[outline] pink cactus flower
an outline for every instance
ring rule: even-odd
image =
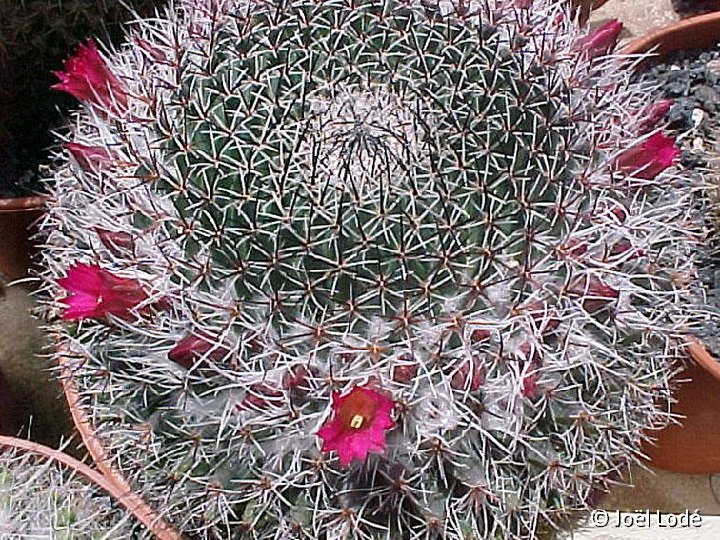
[[[333,390],[332,397],[332,417],[318,430],[317,435],[324,440],[322,448],[322,452],[336,451],[341,465],[346,468],[354,458],[364,462],[369,452],[382,453],[385,448],[385,431],[395,426],[390,414],[394,407],[393,400],[365,386],[355,386],[352,390],[343,396]]]
[[[624,26],[616,19],[612,19],[603,25],[597,28],[584,37],[577,41],[575,47],[583,52],[590,59],[607,54],[612,51],[617,43],[618,38]]]
[[[64,64],[64,71],[54,71],[60,82],[56,83],[51,88],[69,93],[80,100],[95,104],[117,113],[127,108],[127,96],[118,79],[114,76],[100,56],[94,40],[88,39],[86,43],[79,45],[74,56],[67,59]]]
[[[674,143],[674,139],[657,132],[637,145],[628,149],[618,156],[616,160],[616,166],[619,170],[637,178],[649,180],[654,178],[661,172],[672,165],[676,157],[681,153]]]
[[[115,157],[113,154],[104,147],[90,146],[72,142],[67,142],[63,146],[75,160],[81,169],[85,171],[96,171],[109,165]]]
[[[66,277],[57,280],[58,285],[70,293],[67,297],[60,300],[66,307],[62,315],[64,320],[79,320],[88,318],[99,319],[112,315],[122,318],[129,318],[131,310],[148,298],[140,283],[135,279],[119,277],[95,265],[79,263],[69,269]]]
[[[673,101],[669,99],[662,99],[648,105],[640,114],[641,118],[638,128],[638,132],[642,134],[647,133],[653,129],[665,116],[668,112],[673,104]]]

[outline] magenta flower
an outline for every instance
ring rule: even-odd
[[[82,170],[87,171],[96,171],[109,165],[115,157],[113,154],[104,147],[90,146],[72,142],[67,142],[63,146],[75,160]]]
[[[92,39],[88,39],[86,43],[78,45],[76,53],[64,62],[64,71],[53,71],[60,81],[50,88],[66,92],[72,95],[77,99],[98,105],[107,109],[119,112],[127,108],[127,96],[118,79],[114,76],[100,56],[96,44]]]
[[[590,59],[607,54],[612,51],[617,43],[618,38],[624,26],[616,19],[612,19],[603,25],[597,28],[576,42],[576,48],[584,52],[587,56]]]
[[[57,280],[58,285],[70,293],[67,297],[60,300],[66,307],[62,315],[64,320],[77,320],[89,318],[100,319],[112,314],[122,318],[128,318],[132,309],[145,300],[147,296],[137,280],[129,278],[121,278],[95,265],[79,263],[75,265],[68,270],[66,277]]]
[[[332,394],[332,417],[318,430],[317,435],[324,440],[322,448],[322,452],[336,451],[341,465],[345,467],[354,459],[364,461],[369,452],[382,453],[385,447],[385,431],[395,426],[390,414],[394,407],[393,400],[367,387],[361,386],[354,386],[350,392],[342,396],[334,390]]]
[[[672,165],[676,157],[680,154],[680,150],[675,146],[673,139],[658,132],[652,135],[637,145],[628,149],[619,155],[616,160],[616,167],[621,171],[638,178],[651,180],[661,172]]]

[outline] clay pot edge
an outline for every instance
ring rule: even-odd
[[[0,199],[0,212],[8,212],[29,211],[42,210],[46,204],[47,197],[43,195],[34,195],[30,196],[13,198],[4,198]]]
[[[38,455],[50,463],[56,462],[78,473],[91,483],[106,491],[116,502],[126,509],[161,539],[179,538],[179,536],[170,536],[166,533],[158,532],[146,522],[147,518],[142,507],[143,503],[133,492],[121,489],[112,481],[104,475],[60,450],[54,449],[35,442],[8,436],[0,435],[0,448],[12,448]]]
[[[72,362],[63,352],[61,347],[57,347],[58,361],[61,371],[59,376],[74,424],[80,435],[83,443],[103,477],[113,486],[114,491],[121,494],[125,501],[124,506],[160,540],[180,540],[184,537],[170,525],[138,495],[134,491],[123,476],[112,465],[101,442],[96,437],[91,423],[80,404],[80,398],[72,376]]]

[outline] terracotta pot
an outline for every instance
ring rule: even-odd
[[[668,426],[655,435],[655,443],[643,449],[653,467],[671,471],[692,474],[713,474],[720,473],[720,423],[717,418],[720,407],[720,363],[708,353],[700,343],[694,342],[688,346],[688,351],[694,363],[688,365],[678,377],[679,382],[672,396],[678,401],[671,408],[672,412],[684,417],[681,424]]]
[[[720,473],[720,422],[717,415],[720,410],[720,365],[699,342],[693,341],[688,344],[688,352],[693,361],[677,378],[678,384],[673,394],[677,402],[671,406],[672,412],[683,416],[682,425],[672,425],[653,435],[656,443],[644,445],[643,450],[654,467],[671,471],[692,474],[711,474]],[[704,49],[716,44],[720,39],[720,13],[712,13],[687,19],[660,29],[631,42],[623,52],[633,54],[655,51],[659,57],[681,50]]]
[[[95,435],[94,429],[82,407],[72,374],[72,362],[64,355],[60,354],[61,381],[75,427],[79,433],[85,447],[92,458],[98,470],[115,491],[124,497],[125,505],[141,523],[147,527],[159,540],[177,540],[183,538],[159,514],[143,501],[141,497],[134,492],[123,475],[114,468],[102,444]]]
[[[720,38],[720,11],[686,19],[658,29],[629,43],[623,52],[631,54],[645,53],[652,51],[661,57],[669,53],[681,50],[704,49],[716,44]]]
[[[600,7],[605,4],[609,0],[571,0],[571,2],[579,11],[579,19],[581,24],[584,24],[587,20],[592,10],[594,10]]]
[[[35,247],[30,239],[33,232],[33,225],[43,213],[45,198],[41,196],[31,196],[18,198],[0,199],[0,249],[0,275],[9,280],[13,280],[27,277]]]

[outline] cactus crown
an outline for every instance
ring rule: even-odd
[[[683,178],[666,175],[656,182],[648,143],[665,144],[661,134],[638,135],[650,89],[630,83],[625,64],[614,58],[592,59],[575,45],[580,35],[562,5],[536,1],[533,11],[498,0],[465,3],[336,0],[259,2],[201,0],[184,2],[158,20],[139,23],[134,46],[112,54],[95,99],[71,80],[62,83],[87,101],[72,130],[71,159],[61,159],[47,221],[47,289],[55,299],[70,290],[62,317],[81,321],[54,325],[68,355],[78,358],[73,376],[117,465],[149,500],[182,530],[205,537],[310,538],[527,537],[542,527],[555,527],[572,510],[585,507],[592,488],[625,464],[647,428],[667,419],[653,401],[666,396],[680,338],[698,318],[694,306],[680,299],[695,292],[688,218],[692,198]]]

